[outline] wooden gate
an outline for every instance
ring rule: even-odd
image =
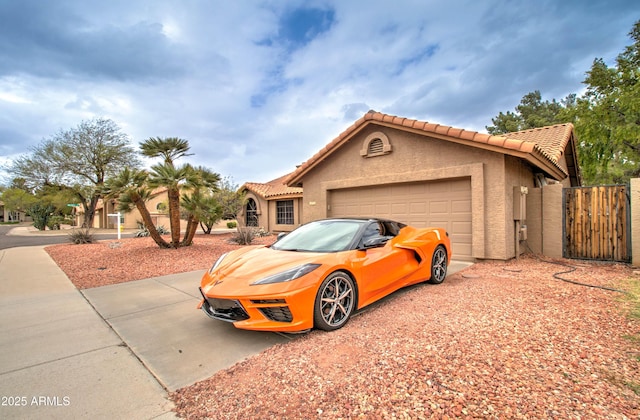
[[[564,258],[591,259],[629,262],[631,257],[630,214],[630,202],[629,187],[625,185],[613,185],[611,186],[564,188],[563,193],[563,202],[565,207],[563,224],[564,228],[563,252]]]

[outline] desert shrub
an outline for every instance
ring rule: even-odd
[[[94,243],[95,239],[89,228],[82,228],[80,229],[73,229],[69,235],[70,241],[75,244],[87,244]]]
[[[61,225],[65,220],[65,218],[61,216],[57,215],[53,216],[51,216],[47,221],[47,227],[51,230],[60,230]]]
[[[47,205],[36,203],[29,208],[27,212],[32,218],[34,227],[39,230],[45,230],[49,219],[54,209],[53,205]]]
[[[143,224],[139,222],[138,223],[138,231],[135,232],[134,236],[137,237],[148,237],[150,234],[148,228]],[[158,232],[158,233],[162,235],[171,233],[171,232],[162,225],[159,226],[155,228]]]
[[[232,241],[241,245],[250,245],[255,237],[256,236],[256,232],[255,228],[249,227],[240,227],[235,234],[231,238]]]
[[[227,228],[232,229],[237,227],[237,222],[233,221],[229,221],[231,222],[227,222]]]
[[[150,235],[149,231],[146,226],[141,226],[143,227],[139,227],[137,231],[135,232],[134,237],[147,237]]]
[[[255,230],[255,235],[259,237],[265,237],[271,235],[271,233],[266,230],[262,227],[258,228],[260,229]]]

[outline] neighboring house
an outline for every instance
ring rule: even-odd
[[[542,210],[526,200],[527,193],[548,184],[579,186],[581,181],[577,160],[573,127],[570,123],[497,136],[370,111],[298,168],[285,180],[288,188],[303,188],[300,223],[327,217],[368,216],[386,217],[419,227],[434,226],[445,227],[450,234],[455,259],[509,259],[520,253],[519,243],[527,237],[526,216],[540,220]],[[266,191],[255,187],[262,184],[245,184],[246,189],[252,192],[260,214],[260,204],[275,202],[281,198],[269,198]],[[268,219],[272,219],[275,206],[269,206]],[[527,212],[514,214],[520,207]],[[528,232],[539,237],[541,232]]]
[[[238,217],[238,221],[245,226],[261,227],[270,232],[287,232],[291,231],[301,224],[302,197],[303,193],[302,188],[287,186],[285,182],[289,175],[281,177],[266,183],[246,183],[238,190],[245,193],[246,202]]]
[[[2,201],[0,201],[0,223],[7,222],[30,222],[32,219],[23,211],[10,211],[7,209]]]
[[[170,222],[166,208],[167,204],[167,196],[165,188],[160,188],[153,191],[149,200],[147,201],[146,206],[149,211],[155,226],[164,226],[168,231],[170,228]],[[111,229],[117,228],[117,217],[108,215],[118,213],[116,199],[112,199],[104,200],[102,199],[98,201],[92,228]],[[138,228],[138,222],[142,223],[142,217],[135,207],[130,213],[121,212],[120,222],[123,229],[134,229]],[[84,219],[84,210],[81,206],[76,208],[76,225],[81,226]],[[181,230],[186,228],[186,220],[181,220]]]

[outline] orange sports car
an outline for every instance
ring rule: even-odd
[[[354,312],[403,287],[425,281],[438,284],[444,281],[451,255],[450,239],[443,228],[415,228],[395,221],[373,218],[342,218],[319,220],[302,225],[287,235],[281,234],[272,246],[247,246],[222,255],[202,278],[200,290],[203,298],[198,306],[211,318],[231,322],[238,328],[254,330],[295,332],[317,328],[329,331],[343,327]]]

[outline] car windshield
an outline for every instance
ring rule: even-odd
[[[360,227],[366,222],[357,220],[323,220],[306,224],[293,231],[272,245],[272,249],[292,251],[325,252],[336,252],[346,250],[352,243]]]

